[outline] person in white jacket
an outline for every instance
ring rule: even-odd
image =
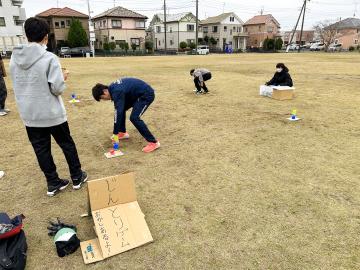
[[[45,20],[37,18],[29,18],[24,25],[25,31],[29,44],[15,47],[13,51],[10,63],[10,70],[13,82],[15,98],[19,112],[27,131],[28,137],[33,147],[41,169],[46,176],[48,189],[47,196],[53,196],[58,192],[65,189],[68,185],[70,181],[59,178],[53,159],[51,152],[51,135],[57,143],[62,149],[68,164],[74,189],[80,189],[82,184],[87,180],[87,174],[82,170],[75,144],[70,134],[65,108],[61,96],[65,89],[65,81],[67,78],[67,73],[63,73],[57,56],[51,53],[46,50],[50,28],[48,24]]]

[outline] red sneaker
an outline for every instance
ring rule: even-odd
[[[148,153],[152,152],[157,149],[160,148],[160,143],[158,140],[156,143],[150,142],[147,144],[148,145],[144,147],[142,151],[146,153]]]
[[[129,139],[130,137],[128,133],[127,132],[123,133],[121,131],[118,135],[119,140]]]

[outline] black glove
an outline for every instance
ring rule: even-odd
[[[67,224],[61,222],[59,218],[57,218],[57,223],[55,222],[49,221],[49,222],[51,226],[49,226],[47,227],[48,231],[48,235],[51,236],[55,236],[58,231],[64,228],[70,228],[76,231],[77,233],[77,229],[75,225]]]

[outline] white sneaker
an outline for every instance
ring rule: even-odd
[[[0,171],[0,179],[5,176],[5,172],[4,171]]]
[[[0,116],[6,116],[7,114],[8,113],[4,110],[0,110]]]

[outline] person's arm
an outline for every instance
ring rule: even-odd
[[[115,109],[114,120],[114,125],[113,134],[116,135],[120,132],[121,122],[121,118],[122,120],[125,112],[125,95],[124,93],[120,93],[119,96],[116,97]]]
[[[64,75],[62,71],[61,66],[58,59],[55,57],[51,60],[47,74],[50,90],[53,95],[58,96],[62,94],[66,88],[65,82],[64,79]]]
[[[267,86],[272,85],[273,85],[276,79],[276,77],[275,79],[276,73],[271,80],[266,83]]]

